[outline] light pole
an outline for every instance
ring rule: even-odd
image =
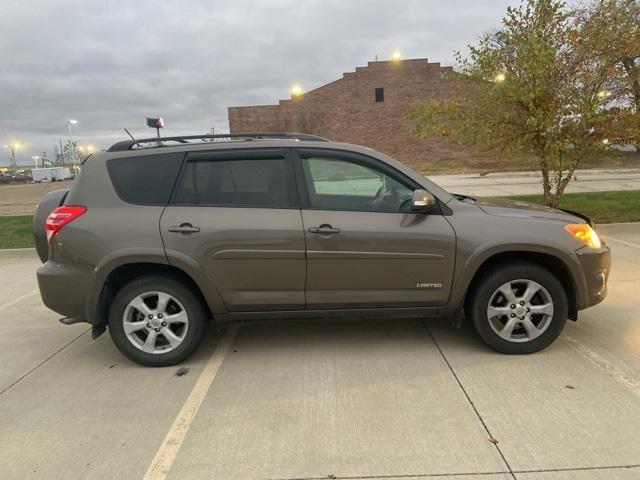
[[[17,165],[15,157],[15,151],[22,147],[21,146],[18,142],[14,142],[14,143],[8,145],[4,145],[5,150],[6,149],[10,149],[11,153],[11,167],[15,172],[17,169]]]
[[[72,154],[72,160],[74,168],[75,170],[76,158],[76,152],[73,144],[72,133],[72,125],[75,125],[79,122],[75,119],[71,119],[67,121],[70,145],[71,146],[69,147],[73,149]]]

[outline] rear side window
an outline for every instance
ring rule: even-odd
[[[107,161],[107,168],[112,183],[119,197],[125,202],[146,205],[166,205],[170,198],[172,189],[182,161],[184,153],[171,153],[173,154],[152,155],[114,159]]]
[[[201,160],[188,162],[177,189],[173,204],[181,205],[244,206],[285,208],[292,205],[291,194],[287,177],[284,158],[277,159],[237,159]]]

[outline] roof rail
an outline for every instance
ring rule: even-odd
[[[330,141],[327,139],[313,135],[301,133],[275,132],[242,132],[244,133],[224,134],[209,134],[182,136],[162,137],[138,139],[121,141],[114,144],[106,151],[110,152],[125,151],[130,150],[137,145],[151,143],[157,143],[171,141],[184,144],[192,143],[189,140],[195,140],[218,139],[228,138],[232,139],[237,138],[249,140],[256,140],[268,138],[271,139],[294,139],[302,141]]]

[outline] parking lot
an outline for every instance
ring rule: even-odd
[[[93,342],[87,324],[64,326],[39,300],[34,273],[39,263],[32,251],[0,255],[0,366],[0,479],[50,478],[291,479],[347,478],[352,479],[450,478],[547,480],[554,479],[640,479],[640,309],[637,298],[640,287],[640,225],[620,224],[600,228],[613,250],[613,269],[607,301],[580,314],[578,323],[570,322],[559,340],[546,350],[529,356],[503,356],[488,350],[467,327],[457,330],[444,321],[369,321],[261,323],[217,330],[214,326],[198,353],[184,365],[161,369],[142,368],[121,357],[106,334]]]

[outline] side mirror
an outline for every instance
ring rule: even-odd
[[[434,196],[429,192],[422,189],[418,189],[413,192],[411,200],[411,210],[414,212],[420,212],[424,213],[428,212],[432,210],[436,204],[436,200]]]

